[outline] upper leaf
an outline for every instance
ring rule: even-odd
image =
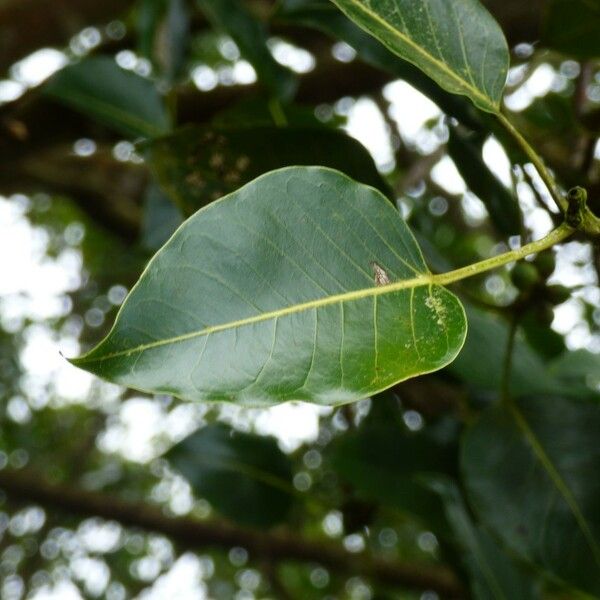
[[[469,97],[482,110],[498,113],[509,65],[509,54],[507,44],[500,27],[478,0],[332,0],[336,5],[358,24],[394,52],[417,66],[446,90]]]
[[[293,167],[269,173],[200,211],[183,224],[151,262],[122,307],[111,333],[93,350],[73,363],[115,382],[148,391],[170,393],[192,400],[230,401],[253,405],[263,405],[301,399],[331,405],[357,400],[387,388],[404,379],[441,368],[453,360],[463,344],[466,331],[465,313],[457,298],[433,282],[415,240],[391,203],[377,191],[355,182],[336,171],[315,167]]]
[[[161,73],[169,83],[173,83],[176,78],[184,74],[187,55],[187,48],[189,44],[189,15],[186,0],[141,0],[138,4],[136,23],[137,27],[139,49],[141,54],[152,61],[154,68]]]
[[[321,31],[335,40],[342,40],[354,49],[362,61],[405,81],[435,102],[445,114],[455,117],[463,124],[474,130],[480,130],[482,125],[475,109],[466,97],[458,97],[441,88],[439,84],[417,67],[388,49],[366,31],[359,27],[328,0],[282,0],[276,18],[292,25],[300,25]]]
[[[484,525],[505,542],[514,553],[536,564],[567,582],[598,597],[600,593],[600,447],[597,442],[600,431],[600,406],[597,402],[547,397],[522,398],[510,408],[495,408],[489,411],[467,432],[462,449],[462,465],[468,497]]]

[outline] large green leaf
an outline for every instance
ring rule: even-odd
[[[240,523],[262,527],[273,525],[284,520],[291,506],[294,492],[290,460],[279,448],[274,438],[239,432],[235,431],[223,424],[208,425],[186,438],[170,450],[167,456],[170,462],[189,482],[194,492],[208,500],[218,512]]]
[[[390,190],[379,174],[371,156],[360,143],[342,132],[322,127],[292,127],[280,128],[272,126],[228,127],[221,126],[213,127],[189,126],[171,135],[151,142],[148,146],[151,165],[162,186],[188,216],[203,206],[267,172],[282,167],[294,165],[320,165],[338,169],[355,179],[378,188],[388,195]]]
[[[79,111],[128,136],[154,137],[166,133],[170,127],[169,117],[162,99],[151,81],[120,68],[112,57],[104,56],[93,56],[66,67],[54,75],[44,87],[44,92],[59,101]]]
[[[391,50],[421,69],[442,87],[450,92],[467,96],[481,109],[493,113],[498,112],[509,64],[509,53],[505,38],[499,26],[478,0],[333,0],[336,5],[353,20],[379,40]]]
[[[535,581],[502,550],[497,542],[480,526],[474,523],[466,507],[461,493],[457,485],[447,478],[432,478],[430,485],[443,499],[446,516],[453,531],[455,544],[460,550],[461,557],[470,576],[472,595],[475,600],[532,600],[540,597]]]
[[[600,431],[600,403],[545,396],[522,399],[511,407],[490,409],[468,432],[463,442],[461,462],[468,496],[476,512],[485,525],[515,553],[576,587],[600,596],[600,446],[598,442]]]
[[[294,167],[271,172],[199,212],[183,224],[151,262],[121,308],[113,328],[103,343],[73,363],[105,378],[137,389],[170,393],[192,400],[229,401],[252,405],[267,405],[293,399],[332,405],[355,401],[387,388],[404,379],[441,368],[455,358],[465,339],[466,321],[461,303],[445,289],[431,283],[431,277],[412,234],[389,201],[380,193],[333,170],[316,167]]]

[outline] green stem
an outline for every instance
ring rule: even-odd
[[[575,230],[565,223],[563,223],[543,238],[525,245],[520,248],[513,250],[450,272],[433,275],[431,277],[431,283],[441,285],[446,285],[490,270],[524,258],[532,254],[538,253],[559,243],[573,234]]]
[[[526,155],[534,166],[550,193],[560,212],[563,214],[567,211],[567,202],[561,193],[554,179],[545,166],[543,161],[539,155],[511,122],[505,114],[498,112],[496,115],[499,121]]]

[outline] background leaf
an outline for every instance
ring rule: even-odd
[[[497,316],[467,305],[469,329],[465,344],[459,356],[449,367],[449,371],[481,392],[496,394],[500,388],[502,373],[502,367],[509,327],[507,322]],[[582,389],[575,390],[569,383],[552,376],[541,359],[523,340],[521,336],[517,335],[514,350],[513,368],[511,374],[511,392],[519,396],[537,393],[560,393],[564,394],[579,393]],[[492,345],[489,340],[495,340]]]
[[[172,82],[183,73],[186,60],[186,52],[189,41],[189,15],[185,0],[142,0],[138,5],[137,20],[137,26],[140,52],[163,74],[168,82]]]
[[[600,403],[590,401],[538,396],[519,399],[511,408],[497,407],[487,411],[475,425],[468,430],[463,442],[461,462],[468,498],[481,521],[515,553],[574,586],[591,594],[600,595],[600,450],[598,442],[600,427]]]
[[[192,216],[153,259],[122,307],[110,335],[91,352],[72,362],[105,378],[137,389],[167,392],[187,399],[228,401],[262,406],[291,400],[306,400],[328,405],[347,403],[370,395],[412,376],[438,369],[452,361],[463,344],[467,327],[460,301],[442,287],[429,284],[428,271],[414,238],[392,205],[378,192],[329,169],[294,167],[272,172]],[[373,262],[388,276],[390,284],[375,286]]]
[[[600,29],[600,4],[595,0],[549,0],[546,12],[543,34],[543,42],[549,47],[581,59],[588,59],[600,57],[600,37],[598,33]]]
[[[431,488],[441,495],[443,500],[448,521],[454,532],[455,542],[461,552],[465,566],[470,575],[473,598],[477,600],[529,600],[540,597],[539,591],[532,576],[526,573],[499,547],[497,542],[482,528],[473,522],[457,485],[448,479],[438,477],[430,481]]]
[[[252,127],[189,127],[167,137],[151,142],[148,147],[151,164],[161,185],[188,216],[210,202],[236,189],[266,172],[290,165],[322,165],[340,170],[360,182],[374,186],[389,196],[390,190],[379,174],[369,153],[359,142],[341,132],[323,127],[293,127],[256,126]]]
[[[214,424],[206,426],[183,440],[170,450],[167,457],[172,466],[187,479],[195,493],[208,500],[217,511],[236,521],[247,525],[261,527],[271,526],[285,519],[293,501],[292,469],[288,457],[280,450],[274,438],[238,432],[223,424]]]
[[[155,181],[151,181],[146,192],[144,208],[144,216],[142,225],[141,240],[142,246],[149,250],[155,251],[161,247],[168,239],[182,222],[183,218],[179,209],[165,194]]]
[[[482,153],[484,139],[478,136],[469,136],[455,128],[451,127],[448,143],[448,152],[471,191],[479,197],[488,211],[491,220],[498,232],[506,236],[515,235],[520,232],[520,210],[515,194],[504,185],[490,170],[483,160]]]
[[[408,432],[403,422],[399,419],[385,423],[367,423],[357,431],[349,432],[334,442],[328,453],[333,468],[344,481],[351,484],[361,498],[378,502],[389,507],[418,516],[438,534],[446,532],[447,526],[442,514],[442,505],[437,494],[432,491],[423,479],[424,474],[430,476],[435,473],[453,474],[455,467],[455,452],[422,433]],[[380,402],[383,398],[376,398],[373,402]]]
[[[499,105],[508,72],[509,56],[507,45],[502,31],[493,18],[477,0],[334,0],[335,4],[352,19],[394,52],[417,66],[449,92],[468,96],[480,109],[493,113],[499,111]]]
[[[166,133],[170,127],[170,121],[162,99],[151,81],[119,67],[113,58],[106,56],[93,56],[66,67],[53,76],[44,87],[44,92],[55,99],[89,116],[127,136],[153,137]]]
[[[260,80],[280,99],[289,99],[295,91],[297,85],[295,77],[291,71],[278,63],[271,54],[267,45],[268,37],[265,27],[247,8],[240,0],[198,0],[197,4],[214,25],[230,36],[237,45],[243,57],[252,64],[256,71]]]
[[[583,388],[587,387],[588,389],[598,391],[600,384],[600,354],[593,353],[587,350],[582,349],[569,352],[565,352],[550,363],[549,368],[550,373],[554,376],[565,380],[570,386]]]

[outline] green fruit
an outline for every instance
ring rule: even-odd
[[[571,296],[571,289],[566,287],[562,285],[551,285],[546,288],[546,297],[549,302],[554,305],[558,305],[563,303],[567,301]]]
[[[541,253],[536,256],[533,263],[537,268],[542,278],[546,279],[552,274],[555,269],[556,265],[555,255],[553,251],[549,250]]]
[[[533,264],[525,262],[520,262],[515,265],[510,274],[512,282],[516,288],[522,291],[530,291],[536,284],[540,282],[540,275],[537,269]]]

